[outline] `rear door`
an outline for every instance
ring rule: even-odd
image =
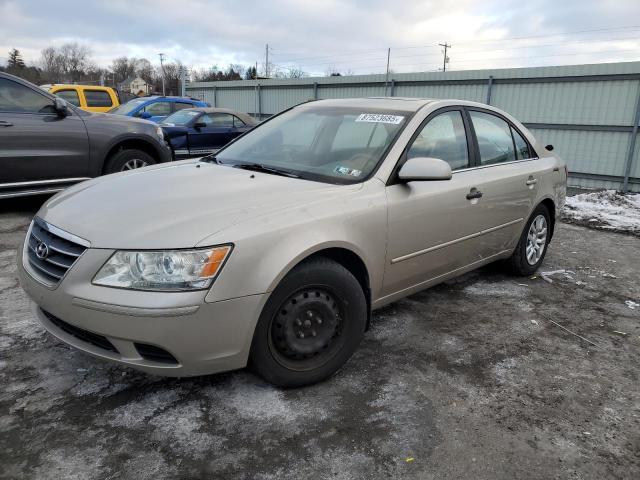
[[[507,119],[492,111],[476,108],[466,108],[476,144],[476,168],[475,173],[478,190],[483,194],[479,201],[485,206],[484,215],[489,228],[493,230],[487,237],[486,247],[490,250],[486,254],[495,254],[510,248],[521,232],[528,215],[538,194],[539,166],[532,148],[518,131]]]
[[[52,99],[38,89],[6,78],[0,78],[0,184],[49,180],[87,177],[89,152],[88,137],[84,123],[77,113],[69,109],[69,116],[61,117],[54,111]]]
[[[104,90],[94,89],[84,89],[82,92],[84,96],[85,100],[86,109],[93,112],[105,113],[117,105],[114,100],[108,92]]]

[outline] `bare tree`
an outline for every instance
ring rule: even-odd
[[[56,83],[62,81],[62,78],[64,66],[64,61],[59,51],[54,47],[47,47],[41,51],[41,56],[40,65],[43,71],[44,80],[50,83]]]
[[[92,63],[90,58],[91,54],[90,47],[74,42],[64,44],[60,48],[60,53],[64,61],[64,73],[70,78],[72,82],[77,81],[81,75],[91,69]]]

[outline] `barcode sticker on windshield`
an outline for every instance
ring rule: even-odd
[[[397,125],[401,123],[405,116],[401,116],[382,114],[360,114],[355,121],[358,122],[362,122],[385,123]]]

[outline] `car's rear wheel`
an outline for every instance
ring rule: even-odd
[[[547,208],[543,205],[539,205],[533,212],[525,226],[518,244],[508,262],[511,271],[518,275],[530,275],[536,271],[542,263],[545,257],[550,238],[550,216]]]
[[[334,374],[350,358],[363,337],[367,318],[367,303],[361,286],[355,277],[340,264],[324,258],[317,258],[295,267],[281,282],[271,295],[263,310],[254,334],[249,364],[253,370],[269,382],[282,387],[292,387],[313,384]]]
[[[109,159],[105,169],[105,173],[113,173],[131,170],[154,164],[156,163],[153,157],[143,151],[136,149],[125,149],[116,153]]]

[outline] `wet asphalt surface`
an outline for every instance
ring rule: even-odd
[[[144,479],[231,478],[276,479],[326,478],[339,479],[383,478],[564,479],[640,478],[640,307],[631,308],[626,301],[640,302],[640,238],[560,224],[541,271],[568,270],[573,273],[531,278],[512,278],[492,265],[391,305],[375,313],[373,323],[357,353],[336,376],[321,384],[297,390],[277,390],[246,371],[189,379],[161,379],[103,362],[57,342],[38,325],[16,279],[16,249],[42,197],[0,203],[0,479]],[[579,338],[553,322],[585,338]]]

